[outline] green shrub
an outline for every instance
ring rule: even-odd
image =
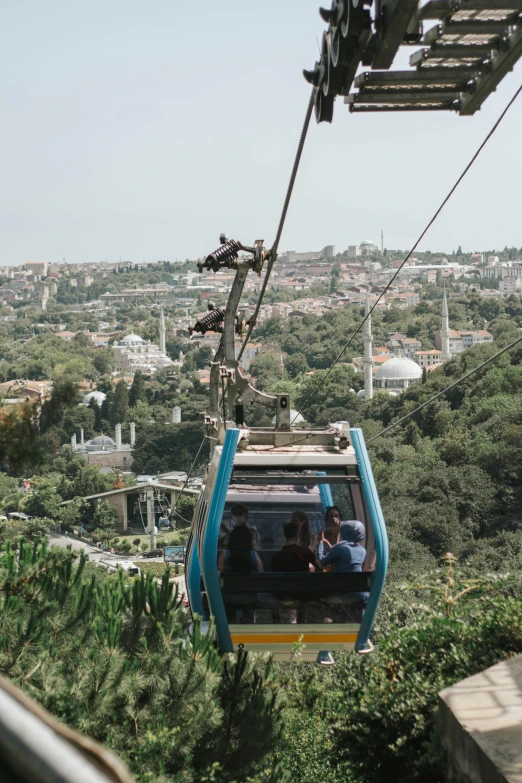
[[[516,653],[522,653],[522,604],[519,599],[506,596],[510,585],[500,578],[464,579],[454,573],[453,557],[446,555],[446,570],[405,592],[405,602],[409,599],[411,614],[407,628],[394,621],[393,614],[387,624],[387,632],[372,655],[337,655],[338,665],[328,672],[314,671],[307,677],[296,674],[290,677],[290,702],[296,710],[311,712],[315,719],[308,724],[331,738],[331,760],[341,779],[358,783],[438,783],[444,779],[444,760],[437,736],[437,695],[439,691]],[[284,767],[293,771],[295,780],[303,783],[314,780],[305,773],[296,774],[300,752],[293,730],[291,739],[279,754]],[[290,713],[290,727],[296,723],[303,725],[311,743],[313,733],[302,716]]]

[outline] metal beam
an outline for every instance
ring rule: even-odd
[[[471,115],[478,110],[487,97],[494,91],[502,79],[508,72],[512,70],[517,61],[522,55],[522,28],[518,28],[514,33],[509,36],[507,50],[496,52],[493,56],[491,73],[480,75],[476,82],[476,87],[472,95],[463,98],[460,113],[462,115]]]
[[[503,10],[507,11],[520,12],[520,4],[519,0],[431,0],[418,10],[418,15],[421,20],[432,19],[443,19],[449,15],[455,14],[460,11],[496,11]]]
[[[430,47],[430,53],[432,58],[453,58],[457,59],[462,58],[471,58],[479,60],[489,58],[492,52],[496,47],[496,41],[491,43],[474,45],[457,43],[453,44],[435,44]]]
[[[486,66],[485,61],[492,52],[489,48],[485,46],[486,54],[473,53],[479,47],[446,46],[435,50],[426,48],[419,50],[411,55],[409,61],[411,66],[418,66],[425,63],[429,60],[437,59],[441,60],[467,58],[473,59],[476,61],[471,63],[463,61],[454,67],[456,72],[460,69],[461,70],[484,71]],[[439,64],[438,68],[445,67]],[[466,50],[463,54],[462,49]]]
[[[461,72],[456,72],[450,68],[431,69],[414,71],[375,71],[364,72],[357,76],[354,82],[354,86],[358,88],[373,86],[382,86],[400,84],[400,85],[417,84],[421,84],[427,87],[434,83],[440,85],[445,84],[463,88],[467,85],[468,79],[466,75]]]
[[[442,105],[438,104],[417,104],[389,105],[349,104],[350,113],[368,112],[385,112],[430,111],[458,111],[460,106],[459,101],[454,104],[450,105],[446,104]]]
[[[371,64],[372,68],[379,69],[386,69],[390,68],[418,7],[418,0],[389,0],[383,6],[383,12],[382,17],[376,20],[378,45],[376,53]]]
[[[414,104],[423,103],[448,103],[460,98],[460,92],[455,90],[442,92],[416,91],[409,90],[406,92],[395,91],[391,92],[386,91],[380,92],[366,92],[357,94],[353,93],[347,96],[347,103],[386,104],[403,104],[410,103]]]
[[[501,22],[499,26],[495,27],[492,23],[487,23],[481,24],[477,23],[465,22],[457,24],[449,22],[440,24],[433,27],[423,36],[422,43],[428,45],[432,45],[440,42],[440,46],[447,45],[441,40],[446,36],[489,36],[491,40],[486,43],[483,39],[475,44],[470,41],[464,42],[457,40],[453,40],[451,44],[459,44],[471,46],[480,45],[493,45],[497,46],[499,38],[508,34],[508,27],[505,22]]]
[[[442,31],[441,35],[496,35],[503,37],[508,34],[508,28],[511,26],[519,26],[522,22],[522,18],[517,16],[517,19],[509,21],[505,20],[484,20],[478,19],[474,20],[442,22],[440,26]]]

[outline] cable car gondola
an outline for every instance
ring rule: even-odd
[[[246,651],[270,651],[276,660],[292,660],[298,651],[304,660],[316,660],[319,652],[327,650],[366,650],[385,579],[388,553],[386,528],[362,432],[343,421],[322,429],[292,428],[289,395],[283,394],[270,395],[259,392],[243,377],[236,358],[235,339],[243,321],[236,314],[248,270],[260,271],[266,255],[260,241],[251,249],[223,238],[221,247],[199,266],[214,271],[224,265],[237,269],[226,310],[212,310],[195,324],[196,331],[222,330],[221,342],[211,367],[210,392],[210,413],[206,417],[207,437],[215,444],[195,511],[187,552],[186,579],[191,611],[206,620],[214,619],[219,650],[223,653]],[[365,561],[356,566],[294,571],[274,570],[273,557],[285,544],[283,529],[294,511],[305,511],[312,535],[320,538],[326,509],[334,504],[340,507],[342,520],[359,520]],[[241,567],[233,567],[228,546],[235,528],[248,527],[252,564]],[[275,409],[275,428],[252,428],[244,424],[244,407],[253,401]],[[250,258],[237,258],[240,249],[250,251]],[[234,506],[242,509],[239,519]]]

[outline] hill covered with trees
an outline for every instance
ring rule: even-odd
[[[344,418],[364,430],[392,546],[390,570],[373,637],[376,650],[371,656],[338,655],[337,666],[320,668],[303,663],[274,665],[269,671],[264,660],[218,661],[211,641],[189,631],[181,607],[167,585],[143,580],[132,583],[91,572],[71,556],[21,542],[20,531],[4,545],[0,561],[0,599],[3,603],[0,668],[66,722],[97,737],[123,756],[138,780],[182,781],[318,783],[326,777],[333,783],[443,783],[445,762],[436,734],[437,691],[522,649],[522,497],[522,348],[520,344],[389,432],[379,433],[517,338],[522,322],[520,299],[490,300],[450,300],[450,321],[455,328],[489,328],[496,342],[464,351],[395,398],[381,392],[366,403],[357,396],[361,378],[347,362],[362,349],[357,338],[328,376],[327,370],[360,320],[360,309],[349,307],[285,322],[274,318],[261,325],[258,334],[285,351],[284,368],[269,355],[256,357],[250,369],[260,389],[291,392],[293,405],[315,426]],[[201,414],[207,399],[193,372],[204,356],[195,354],[176,384],[160,374],[151,382],[137,378],[132,389],[99,384],[110,391],[104,409],[78,408],[77,389],[62,378],[38,418],[30,405],[0,416],[0,505],[4,510],[20,507],[19,478],[33,475],[34,499],[45,519],[58,514],[59,501],[103,489],[96,476],[59,451],[69,426],[88,416],[92,432],[119,420],[143,422],[135,456],[142,470],[189,468],[202,440]],[[387,333],[399,328],[430,346],[440,323],[440,299],[434,296],[414,308],[386,311],[372,319],[375,342],[384,342]],[[182,401],[184,423],[169,424],[169,409]],[[254,408],[246,413],[251,423],[269,423],[265,410]],[[19,570],[13,548],[20,551]]]

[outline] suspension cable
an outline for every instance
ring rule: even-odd
[[[521,336],[504,348],[499,351],[444,389],[434,395],[426,401],[407,414],[405,415],[370,439],[366,443],[368,445],[415,414],[440,397],[457,386],[465,380],[508,351],[522,341],[522,336]]]
[[[201,451],[206,440],[206,436],[204,436],[201,442],[195,457],[191,465],[184,483],[176,499],[174,506],[171,511],[171,518],[173,518],[176,512],[177,507],[180,499],[187,485],[193,470],[196,464],[199,457]],[[184,522],[188,522],[181,515],[177,514]]]
[[[292,421],[292,425],[299,414],[305,410],[309,402],[351,345],[363,326],[392,284],[406,263],[410,258],[449,200],[473,165],[487,143],[499,126],[505,116],[522,91],[522,84],[521,84],[500,115],[482,142],[467,165],[443,200],[426,226],[398,268],[365,316],[342,349],[338,354],[325,374],[307,396],[303,404]]]
[[[237,359],[238,363],[241,358],[255,326],[273,266],[277,258],[277,252],[285,222],[300,162],[314,105],[314,89],[310,97],[292,170],[280,219],[275,239],[268,255],[269,256],[265,274],[262,286],[254,313],[250,319],[248,330],[240,349]]]

